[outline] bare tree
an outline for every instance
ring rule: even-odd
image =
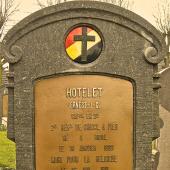
[[[132,1],[128,0],[112,0],[112,2],[110,3],[112,3],[119,6],[124,8],[129,9],[131,8],[134,2],[135,1],[130,0]]]
[[[8,20],[9,20],[10,16],[14,14],[14,13],[17,9],[18,6],[15,6],[14,3],[15,0],[0,0],[0,38],[2,37],[4,29]]]
[[[114,4],[127,9],[131,9],[134,1],[132,0],[92,0],[94,1],[98,1],[105,2],[109,3]],[[37,4],[42,8],[53,5],[68,1],[72,1],[70,0],[44,0],[46,1],[41,0],[37,0]]]
[[[42,8],[46,8],[45,7],[54,5],[64,2],[68,1],[66,0],[47,0],[44,2],[41,1],[43,0],[37,0],[37,4]]]
[[[14,1],[16,0],[0,0],[0,41],[2,40],[4,33],[4,29],[5,31],[6,24],[9,20],[12,15],[13,15],[16,10],[17,12],[17,8],[18,6],[14,4]],[[3,65],[7,62],[2,58],[4,57],[0,56],[0,84],[2,83],[2,79]]]
[[[162,0],[158,2],[156,10],[154,16],[156,24],[157,24],[157,28],[162,32],[165,38],[167,46],[167,47],[170,51],[170,1],[168,0]],[[169,66],[170,60],[170,53],[168,52],[167,56],[165,58],[165,65],[166,67]]]

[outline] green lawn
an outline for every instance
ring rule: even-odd
[[[15,162],[16,156],[15,158],[16,153],[15,148],[15,143],[7,139],[6,134],[7,136],[7,132],[5,131],[0,131],[0,167],[7,167],[16,169],[15,168]]]

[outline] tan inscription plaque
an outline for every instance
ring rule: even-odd
[[[35,87],[35,134],[36,156],[36,170],[132,170],[133,164],[133,87],[130,82],[122,79],[104,76],[92,75],[74,75],[70,76],[65,76],[37,81]]]
[[[3,110],[3,117],[7,117],[8,115],[8,95],[3,95],[2,100],[3,98],[3,108],[2,106]]]

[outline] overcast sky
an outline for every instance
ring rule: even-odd
[[[6,31],[12,26],[21,20],[25,17],[38,10],[39,10],[39,8],[37,4],[36,0],[16,0],[16,3],[19,4],[19,12],[16,13],[11,19],[12,21],[8,23],[8,29],[6,29]],[[155,10],[156,5],[158,0],[134,0],[133,11],[141,16],[147,20],[154,25],[155,25],[154,19],[153,18],[153,14]],[[41,0],[42,2],[46,0]]]

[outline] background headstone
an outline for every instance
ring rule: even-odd
[[[169,67],[165,69],[161,72],[161,77],[160,82],[161,80],[162,88],[160,90],[160,103],[162,107],[163,107],[170,112],[170,67]]]
[[[7,110],[6,108],[6,112],[5,110],[6,114],[4,114],[4,112],[3,108],[5,107],[3,107],[4,101],[3,103],[4,98],[4,94],[5,96],[8,95],[8,91],[6,87],[4,86],[7,84],[8,80],[6,76],[7,75],[7,71],[5,70],[3,70],[2,73],[2,81],[0,87],[0,124],[2,123],[6,125],[7,125]],[[7,103],[6,101],[5,103]]]
[[[161,72],[161,78],[160,80],[162,87],[160,90],[160,110],[161,128],[160,137],[158,141],[158,148],[160,152],[160,157],[159,161],[158,170],[169,170],[170,168],[170,130],[170,68],[167,68]]]

